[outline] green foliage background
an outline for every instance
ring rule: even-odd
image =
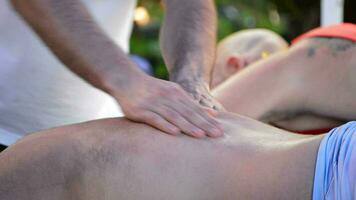
[[[266,28],[275,31],[289,41],[300,34],[315,27],[319,26],[320,17],[320,0],[215,0],[219,17],[218,38],[220,39],[232,33],[242,29],[253,28]],[[154,69],[154,75],[160,78],[167,79],[167,72],[160,53],[158,38],[160,25],[163,17],[163,10],[159,0],[140,0],[138,5],[146,7],[149,12],[151,19],[150,23],[145,26],[139,26],[135,25],[131,42],[131,53],[141,56],[149,60]]]

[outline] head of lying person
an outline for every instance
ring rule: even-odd
[[[215,87],[225,80],[238,71],[255,62],[261,59],[268,57],[270,54],[287,49],[288,44],[282,37],[275,33],[271,31],[263,29],[253,29],[251,30],[245,30],[237,32],[225,38],[218,44],[216,57],[215,64],[213,71],[212,82],[212,87]]]

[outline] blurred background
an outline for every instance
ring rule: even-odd
[[[272,30],[281,35],[288,41],[305,32],[320,25],[320,0],[215,0],[218,12],[218,40],[230,34],[239,30],[251,28],[266,28]],[[131,41],[131,53],[137,55],[132,58],[143,68],[149,73],[159,78],[167,79],[168,75],[163,61],[160,52],[158,39],[160,26],[163,19],[163,10],[159,0],[140,0],[135,12],[135,25]],[[344,9],[345,22],[349,22],[356,23],[356,0],[345,0]]]

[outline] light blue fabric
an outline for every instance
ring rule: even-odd
[[[334,129],[328,133],[320,144],[316,166],[314,181],[313,196],[313,200],[355,200],[356,186],[356,122],[353,121]]]

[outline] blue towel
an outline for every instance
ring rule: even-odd
[[[356,122],[353,121],[334,129],[327,134],[321,143],[319,148],[315,172],[313,194],[313,200],[355,200],[356,186],[355,184],[356,180]]]

